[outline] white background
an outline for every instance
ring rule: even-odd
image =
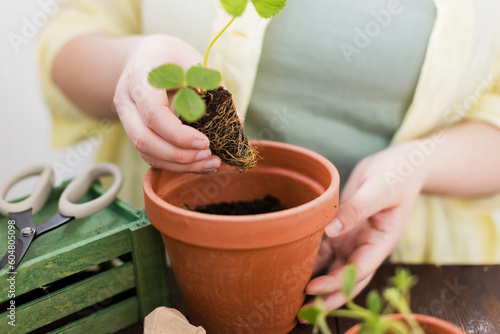
[[[38,23],[37,31],[45,26],[46,22],[39,23],[35,18],[51,17],[43,10],[43,3],[51,4],[51,14],[57,13],[58,4],[57,0],[41,0],[37,1],[0,1],[0,185],[4,184],[7,179],[18,171],[37,163],[47,163],[52,164],[59,162],[64,164],[68,151],[64,149],[57,150],[50,147],[50,134],[51,128],[49,111],[45,103],[41,92],[36,61],[35,47],[37,36],[23,35],[23,28],[26,24],[26,20],[32,23]],[[17,197],[28,193],[36,180],[32,180],[18,184],[9,194],[9,198]],[[72,166],[71,170],[66,173],[63,178],[70,178],[83,170],[91,159],[90,155],[83,158],[79,164]],[[16,51],[8,37],[16,34],[28,42],[18,46]],[[60,182],[62,177],[57,176],[56,183]],[[59,0],[60,3],[66,2]]]

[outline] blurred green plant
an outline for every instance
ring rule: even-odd
[[[360,326],[361,326],[360,334],[425,334],[416,320],[413,318],[410,307],[410,290],[417,282],[417,278],[411,274],[408,270],[398,267],[395,271],[395,275],[389,279],[389,286],[385,289],[381,296],[375,289],[369,292],[366,299],[366,308],[356,305],[353,301],[352,293],[356,283],[356,276],[357,270],[355,266],[351,264],[346,267],[341,285],[341,290],[346,299],[346,309],[340,309],[329,311],[325,308],[322,300],[322,296],[317,296],[313,305],[303,307],[298,313],[298,317],[302,318],[314,326],[313,333],[331,334],[327,324],[327,317],[331,316],[353,318],[361,320]],[[403,314],[404,320],[393,319],[383,316],[394,312]]]

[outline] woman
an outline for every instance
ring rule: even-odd
[[[499,5],[484,0],[368,1],[357,0],[315,1],[290,0],[284,11],[270,22],[259,18],[250,6],[216,45],[209,59],[210,65],[222,72],[224,84],[233,93],[238,110],[248,114],[246,128],[251,137],[286,141],[311,148],[329,158],[337,166],[344,181],[338,215],[326,228],[327,240],[322,244],[317,264],[318,271],[335,260],[327,275],[312,279],[305,291],[310,294],[327,293],[324,305],[333,309],[343,304],[339,283],[345,263],[355,263],[359,268],[357,293],[369,282],[376,269],[391,252],[393,261],[448,263],[500,263],[500,154],[500,87],[495,84],[500,74]],[[212,173],[220,166],[220,159],[211,155],[207,138],[192,128],[182,125],[172,112],[169,95],[147,84],[147,72],[163,63],[175,63],[185,68],[201,62],[201,54],[215,32],[229,21],[216,1],[93,0],[75,1],[63,8],[42,34],[39,44],[39,63],[44,93],[52,110],[54,127],[53,140],[55,145],[70,145],[96,131],[104,136],[98,159],[114,161],[125,168],[128,182],[121,197],[139,206],[137,197],[147,165],[180,172]],[[114,120],[112,128],[104,127],[98,120]]]

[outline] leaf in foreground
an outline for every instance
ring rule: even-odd
[[[369,310],[377,314],[380,314],[382,307],[382,300],[379,294],[376,290],[373,290],[368,293],[366,301],[366,304]]]
[[[174,106],[177,113],[188,122],[194,122],[203,116],[206,107],[204,102],[201,98],[196,92],[191,89],[187,87],[182,87],[178,92],[175,98]]]
[[[306,306],[300,309],[297,315],[301,318],[305,320],[309,323],[314,325],[316,322],[318,315],[320,312],[312,305],[310,306]]]
[[[238,17],[242,15],[246,7],[248,1],[246,0],[221,0],[221,3],[225,11],[230,15],[234,17]]]
[[[353,264],[347,265],[343,275],[343,279],[341,285],[341,289],[345,296],[347,300],[351,299],[352,292],[356,283],[356,267]]]
[[[176,65],[172,64],[166,64],[152,70],[148,76],[148,80],[154,87],[161,88],[168,90],[180,87],[183,85],[184,79],[184,74],[182,68]]]
[[[186,79],[188,86],[195,87],[204,90],[212,90],[216,89],[220,86],[221,80],[221,75],[218,71],[204,67],[204,66],[199,65],[191,67],[187,72]]]

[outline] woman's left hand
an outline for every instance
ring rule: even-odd
[[[354,294],[358,294],[370,281],[376,270],[397,244],[402,235],[417,197],[421,190],[426,174],[426,157],[419,167],[412,166],[408,159],[410,155],[419,149],[414,141],[390,147],[366,158],[357,165],[350,176],[343,190],[337,217],[327,226],[325,231],[327,238],[321,245],[316,264],[315,273],[334,261],[327,274],[314,279],[306,286],[306,293],[311,295],[324,294],[324,306],[331,310],[339,307],[345,303],[345,299],[340,289],[344,269],[347,264],[355,264],[358,269]]]

